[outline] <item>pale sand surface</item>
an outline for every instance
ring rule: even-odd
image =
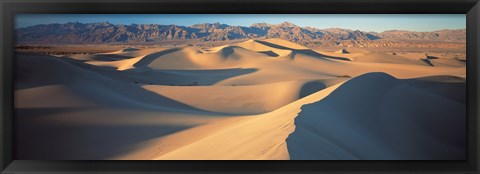
[[[465,147],[466,88],[465,83],[466,67],[461,55],[442,53],[389,53],[350,48],[333,51],[319,51],[279,39],[252,40],[204,49],[189,45],[173,48],[126,48],[116,51],[89,55],[79,54],[51,56],[47,55],[18,54],[16,58],[15,108],[16,134],[18,147],[15,152],[18,159],[262,159],[463,159]]]

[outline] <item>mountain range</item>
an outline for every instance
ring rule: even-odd
[[[303,45],[330,46],[337,46],[346,41],[356,41],[361,42],[383,40],[408,40],[431,41],[456,42],[465,42],[466,38],[466,29],[448,30],[442,30],[427,32],[420,32],[400,30],[392,30],[381,32],[370,32],[355,30],[336,28],[320,29],[309,27],[301,27],[288,22],[284,22],[279,24],[256,23],[249,26],[234,26],[218,23],[209,23],[197,24],[189,26],[149,24],[132,24],[128,25],[118,24],[113,24],[108,22],[94,23],[88,23],[71,22],[62,24],[44,24],[15,29],[15,38],[17,44],[87,44],[110,43],[153,43],[167,41],[171,41],[194,40],[207,42],[212,41],[224,41],[241,39],[262,38],[279,38],[295,42]]]

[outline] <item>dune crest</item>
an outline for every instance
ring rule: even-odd
[[[327,97],[320,101],[302,106],[302,110],[295,120],[296,130],[286,139],[291,159],[316,159],[331,160],[342,159],[355,160],[360,159],[371,160],[388,159],[386,160],[405,159],[425,160],[454,159],[462,159],[466,158],[465,150],[466,144],[465,140],[466,112],[465,104],[424,91],[418,87],[428,90],[429,86],[412,86],[385,73],[370,73],[355,78],[343,84]],[[438,106],[449,106],[447,108]]]

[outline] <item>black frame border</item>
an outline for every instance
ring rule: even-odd
[[[38,0],[0,0],[1,29],[0,38],[0,79],[0,169],[1,173],[101,173],[214,173],[240,173],[244,172],[259,173],[329,173],[334,172],[349,173],[353,172],[400,173],[414,172],[437,173],[479,173],[479,148],[478,143],[479,137],[478,120],[479,96],[479,74],[480,65],[478,61],[480,48],[480,3],[476,0],[326,0],[245,0],[241,1],[231,0],[100,0]],[[31,161],[13,159],[14,138],[13,129],[13,77],[14,51],[13,47],[14,39],[14,15],[22,13],[38,14],[43,13],[56,13],[111,14],[120,13],[135,14],[162,13],[193,14],[197,13],[220,14],[315,14],[467,14],[467,92],[468,100],[467,107],[468,159],[464,161],[145,161],[141,160],[133,161]]]

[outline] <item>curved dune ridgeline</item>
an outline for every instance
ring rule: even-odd
[[[397,54],[368,51],[357,48],[345,48],[333,51],[319,51],[281,39],[252,40],[211,48],[204,48],[188,45],[171,48],[125,48],[117,51],[95,54],[50,55],[16,54],[15,111],[16,159],[50,159],[55,160],[78,159],[134,159],[138,160],[189,159],[368,159],[376,160],[429,159],[465,159],[466,86],[465,81],[466,73],[465,62],[445,54],[401,53]]]
[[[320,101],[302,106],[302,110],[295,119],[296,130],[288,137],[287,142],[290,159],[320,159],[333,160],[340,159],[351,160],[362,159],[371,160],[394,159],[432,160],[445,159],[466,159],[466,152],[466,105],[441,95],[429,92],[433,88],[427,85],[413,86],[403,80],[399,80],[384,73],[369,73],[353,79],[343,84],[327,97]],[[449,88],[446,84],[442,88]],[[461,91],[462,87],[455,90]],[[465,94],[455,93],[460,96]]]

